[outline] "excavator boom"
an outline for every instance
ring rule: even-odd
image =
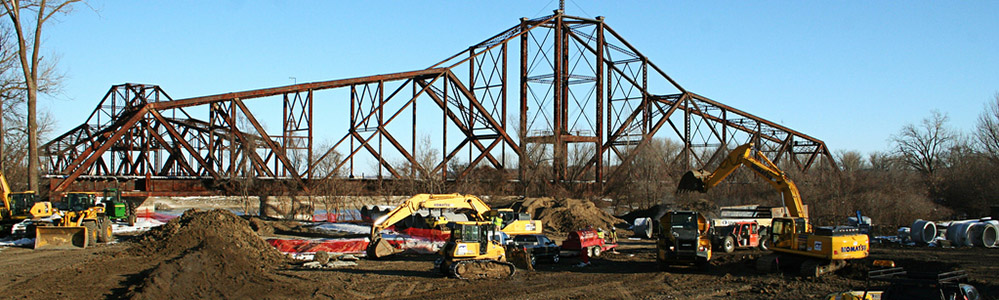
[[[714,172],[709,172],[702,170],[688,172],[683,175],[678,185],[678,192],[694,191],[705,192],[716,186],[741,166],[745,166],[769,183],[781,193],[784,205],[787,209],[789,216],[793,218],[806,218],[807,214],[804,210],[799,191],[793,181],[770,160],[758,151],[752,151],[753,144],[749,143],[740,146],[731,151]]]

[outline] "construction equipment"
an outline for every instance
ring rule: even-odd
[[[442,257],[435,262],[435,269],[448,276],[461,279],[505,278],[513,276],[516,271],[516,267],[506,259],[506,250],[503,242],[499,240],[495,225],[490,222],[475,221],[473,222],[454,222],[449,225],[453,227],[450,239],[440,252]]]
[[[542,234],[542,225],[541,221],[530,219],[530,215],[514,213],[512,209],[502,209],[492,210],[484,201],[472,195],[456,194],[418,194],[408,199],[387,214],[376,219],[372,225],[369,245],[366,252],[368,258],[380,258],[400,252],[400,250],[394,247],[381,237],[381,231],[403,220],[412,216],[421,209],[434,209],[447,210],[466,213],[469,221],[486,221],[493,217],[498,217],[502,219],[501,231],[509,235],[532,234]],[[438,218],[431,216],[434,222],[441,222]]]
[[[587,229],[570,232],[566,240],[564,240],[561,246],[562,250],[566,250],[569,255],[581,255],[584,253],[591,257],[598,257],[605,251],[614,249],[619,245],[615,244],[609,244],[602,238],[600,238],[597,231],[593,229]]]
[[[732,253],[737,247],[742,249],[758,247],[762,250],[767,250],[767,246],[762,241],[763,236],[760,231],[760,226],[754,221],[736,222],[726,226],[719,227],[715,227],[713,239],[713,245],[718,246],[727,253]]]
[[[899,299],[924,299],[928,300],[961,299],[973,300],[984,299],[977,289],[969,283],[967,271],[961,270],[940,273],[934,272],[908,272],[899,266],[894,268],[881,269],[869,271],[867,283],[864,290],[860,290],[832,293],[825,297],[830,300],[869,300],[882,299],[886,300]],[[890,284],[882,290],[871,290],[870,285],[872,280],[886,281]]]
[[[102,202],[104,205],[108,218],[113,221],[118,221],[125,222],[130,226],[134,226],[137,218],[135,207],[132,203],[123,199],[119,190],[114,188],[108,188],[103,190],[103,197]]]
[[[757,269],[767,272],[773,272],[779,268],[796,267],[806,277],[818,276],[845,267],[846,260],[866,258],[869,253],[869,240],[867,235],[859,234],[856,228],[842,227],[813,227],[808,221],[808,217],[796,186],[791,179],[772,162],[758,151],[754,151],[752,142],[740,146],[733,150],[714,172],[692,171],[685,173],[679,183],[678,192],[691,191],[706,192],[721,182],[739,167],[744,165],[769,183],[781,193],[783,204],[787,209],[788,217],[775,217],[772,221],[768,242],[774,253],[762,257],[757,260]]]
[[[53,224],[36,224],[35,229],[36,235],[34,249],[52,249],[85,248],[92,244],[109,242],[113,237],[111,224],[105,212],[105,208],[102,203],[97,203],[96,198],[97,193],[87,192],[75,192],[64,195],[61,202],[56,202],[56,207],[60,209],[58,221]]]
[[[710,235],[710,224],[703,214],[693,211],[670,211],[661,218],[659,223],[661,227],[657,241],[657,266],[662,270],[668,269],[671,265],[692,263],[699,266],[704,265],[712,258],[712,245]]]
[[[2,207],[0,207],[0,236],[5,236],[13,233],[14,225],[27,220],[34,219],[38,219],[51,216],[56,212],[51,203],[47,201],[38,201],[39,199],[34,191],[18,192],[12,192],[4,174],[0,170],[0,197],[2,197]]]

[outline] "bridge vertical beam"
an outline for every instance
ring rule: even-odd
[[[595,190],[603,190],[603,152],[601,149],[604,142],[603,120],[604,104],[605,99],[604,96],[604,51],[605,47],[604,26],[603,17],[601,16],[596,19],[600,22],[597,25],[596,73],[596,81],[595,85],[596,91],[595,97],[596,111],[595,123],[596,135],[596,141],[594,145],[595,152],[593,153],[595,161],[594,177],[597,185]]]

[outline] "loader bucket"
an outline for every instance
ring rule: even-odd
[[[367,258],[371,259],[375,259],[385,257],[402,251],[392,246],[387,240],[381,238],[377,238],[369,243],[368,247],[366,251]]]
[[[36,230],[34,249],[73,249],[86,248],[88,232],[86,227],[78,226],[38,226]]]
[[[679,182],[677,191],[678,193],[694,191],[702,192],[706,192],[705,185],[705,181],[710,175],[710,173],[705,171],[687,171],[681,178]]]

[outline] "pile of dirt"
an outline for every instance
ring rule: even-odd
[[[529,198],[520,204],[519,211],[531,214],[534,219],[541,220],[546,231],[557,233],[565,233],[589,227],[607,229],[612,227],[616,224],[624,222],[624,221],[613,216],[596,207],[592,201],[576,199],[565,199],[557,200],[545,197],[546,198]]]
[[[275,267],[287,262],[286,258],[254,233],[249,222],[225,210],[207,211],[190,210],[181,216],[144,234],[136,245],[129,250],[131,254],[145,256],[158,263],[154,268],[147,270],[141,284],[131,287],[129,298],[158,299],[191,298],[251,298],[261,295],[300,295],[299,288],[274,274]]]
[[[269,235],[274,234],[275,228],[269,224],[265,221],[257,217],[252,217],[248,220],[250,226],[253,231],[260,235]]]

